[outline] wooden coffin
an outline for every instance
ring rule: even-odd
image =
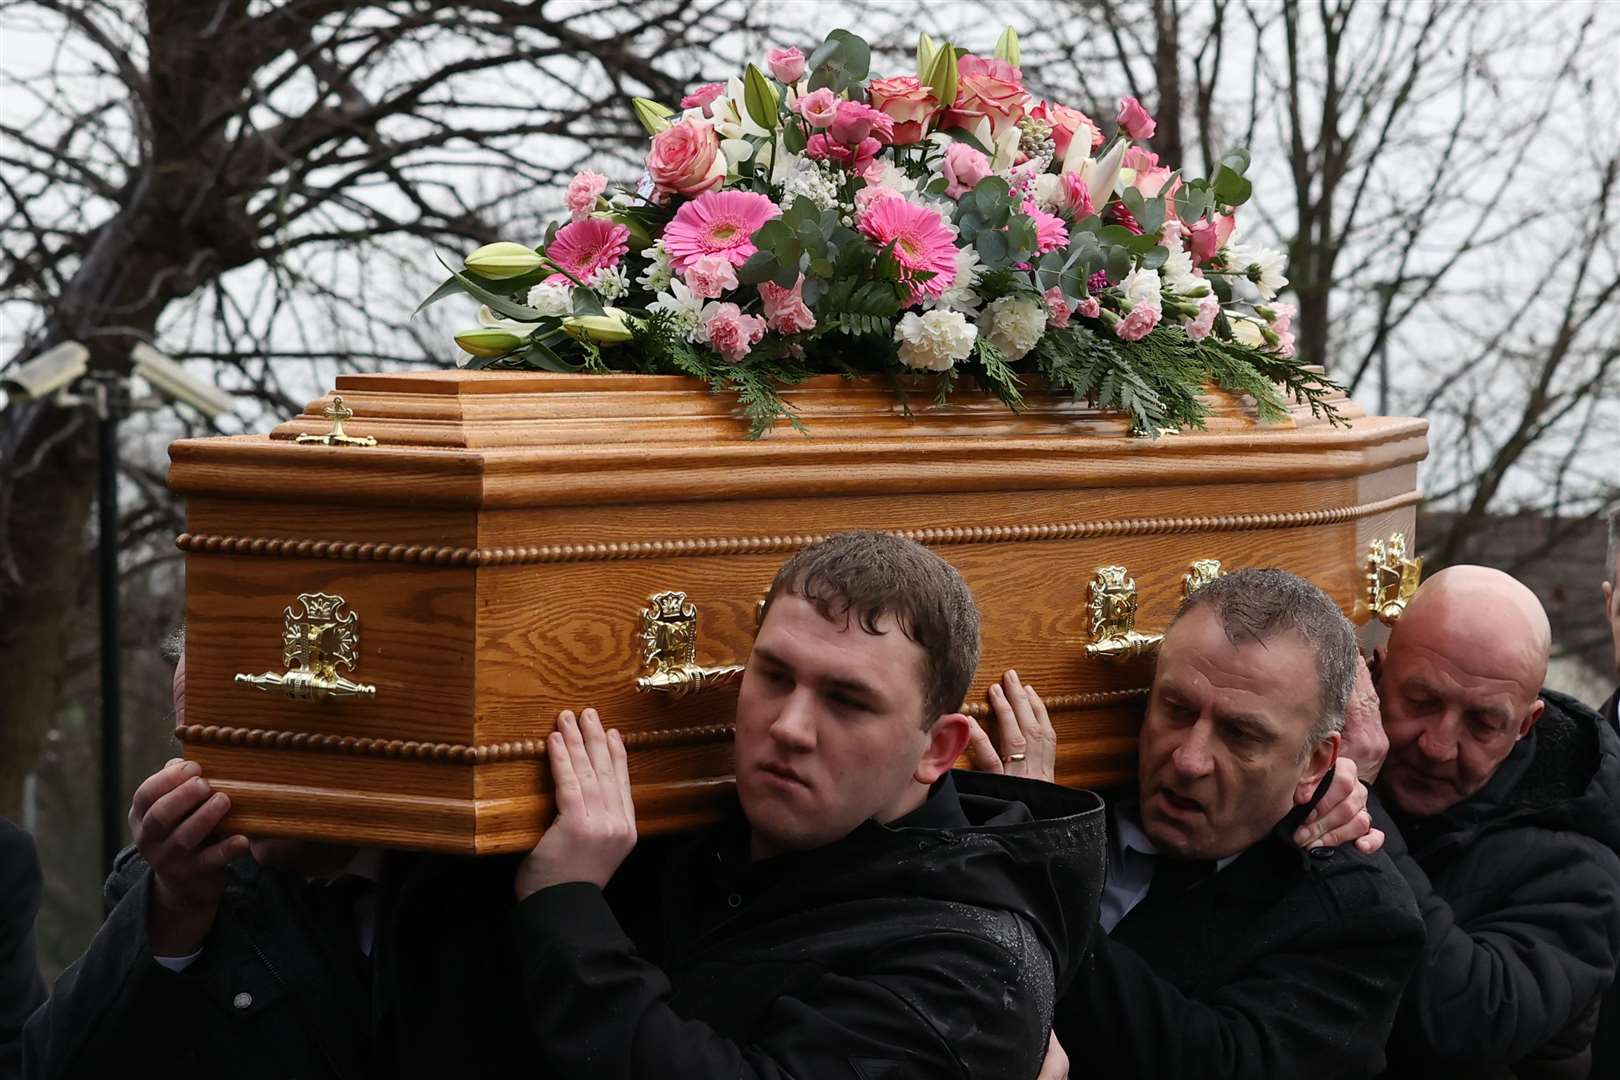
[[[781,561],[812,539],[858,526],[896,531],[929,545],[963,571],[983,611],[984,657],[968,702],[982,716],[985,687],[1011,665],[1048,700],[1061,736],[1060,778],[1079,785],[1105,785],[1133,776],[1135,732],[1151,671],[1151,639],[1174,614],[1194,562],[1282,566],[1314,579],[1359,623],[1369,619],[1368,546],[1412,529],[1425,422],[1369,416],[1340,400],[1351,426],[1335,428],[1300,409],[1289,422],[1260,426],[1240,400],[1218,399],[1207,431],[1133,439],[1119,418],[1038,393],[1019,415],[986,398],[906,416],[885,387],[821,378],[789,393],[810,435],[787,428],[749,442],[731,401],[682,378],[447,371],[339,377],[346,438],[376,439],[376,445],[330,445],[332,396],[268,435],[182,440],[171,447],[170,487],[187,499],[187,704],[177,737],[234,804],[228,827],[249,832],[456,852],[512,851],[532,846],[550,809],[542,743],[560,708],[591,705],[627,734],[641,828],[650,833],[697,823],[716,811],[729,786],[735,669],[748,658],[759,601]],[[1126,582],[1135,582],[1135,639],[1130,631]],[[1103,567],[1121,567],[1110,589],[1094,580]]]

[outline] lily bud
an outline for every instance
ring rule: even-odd
[[[477,329],[467,330],[457,334],[454,339],[457,345],[464,351],[476,357],[493,359],[503,356],[519,348],[525,339],[505,329],[482,327]]]
[[[543,260],[536,251],[522,244],[502,241],[484,245],[467,256],[465,260],[465,268],[488,279],[498,280],[517,277],[542,267]]]
[[[637,119],[650,136],[659,134],[673,125],[668,118],[674,111],[657,102],[645,98],[635,97],[632,101],[632,109]]]
[[[606,307],[604,316],[589,315],[564,317],[561,322],[563,330],[575,339],[587,337],[604,344],[616,344],[631,340],[633,333],[624,320],[624,312],[620,308]]]

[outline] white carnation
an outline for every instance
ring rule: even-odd
[[[932,310],[920,315],[909,311],[897,324],[894,337],[899,344],[899,360],[909,367],[920,370],[943,371],[950,369],[954,363],[969,356],[978,333],[964,315],[956,311]]]
[[[983,301],[974,289],[983,275],[980,266],[981,261],[975,248],[969,246],[957,248],[955,263],[955,273],[951,284],[937,297],[930,297],[924,305],[937,310],[953,310],[971,314],[976,312]]]
[[[532,287],[527,294],[527,305],[546,316],[560,317],[572,314],[572,296],[573,286],[569,284],[547,284],[543,282]]]
[[[663,310],[670,314],[674,327],[688,340],[694,340],[700,325],[700,313],[704,303],[703,299],[695,296],[682,280],[676,279],[670,282],[668,291],[660,292],[654,302],[649,306],[649,310]]]
[[[649,260],[649,265],[637,279],[637,284],[651,292],[657,293],[666,289],[674,277],[672,260],[662,240],[658,240],[650,247],[639,252],[642,258]]]
[[[998,349],[1007,361],[1016,361],[1030,351],[1038,342],[1046,327],[1048,310],[1044,303],[1022,296],[1006,296],[991,302],[986,309],[982,320],[986,325],[985,336],[987,341]]]
[[[1283,273],[1287,261],[1284,253],[1256,245],[1233,245],[1227,248],[1227,270],[1242,275],[1255,286],[1261,300],[1270,301],[1289,282]]]
[[[1150,269],[1135,269],[1119,283],[1119,287],[1131,306],[1147,305],[1155,307],[1161,306],[1161,285],[1158,273]]]

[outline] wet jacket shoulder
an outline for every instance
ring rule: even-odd
[[[1389,837],[1387,847],[1417,897],[1429,935],[1422,964],[1406,994],[1390,1049],[1392,1075],[1432,1075],[1436,1066],[1480,1076],[1585,1077],[1599,1000],[1614,978],[1620,951],[1620,732],[1587,707],[1562,694],[1544,690],[1545,711],[1530,735],[1520,741],[1481,792],[1448,811],[1425,819],[1409,819],[1387,804],[1374,806]]]
[[[542,890],[519,905],[517,931],[534,1029],[552,1076],[613,1078],[808,1077],[1034,1077],[1043,1058],[1056,990],[1085,949],[1101,885],[1103,822],[1097,797],[1015,779],[957,776],[938,785],[923,809],[887,826],[869,822],[827,848],[749,864],[741,816],[715,832],[645,850],[624,873],[634,895],[660,897],[655,916],[620,902],[633,939],[600,890],[579,883]]]
[[[1083,976],[1060,1002],[1057,1033],[1073,1058],[1087,1060],[1106,1077],[1298,1078],[1361,1077],[1377,1072],[1401,990],[1420,956],[1424,932],[1412,896],[1387,856],[1362,854],[1351,845],[1305,852],[1294,845],[1291,834],[1309,808],[1302,808],[1219,872],[1182,891],[1153,890],[1105,937],[1099,935]]]
[[[15,1076],[20,1064],[20,1037],[24,1022],[46,996],[38,964],[35,943],[35,922],[41,899],[42,882],[40,865],[31,835],[0,817],[0,1076]]]

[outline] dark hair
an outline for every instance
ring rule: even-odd
[[[1307,753],[1329,735],[1343,730],[1346,711],[1357,673],[1357,654],[1354,628],[1330,598],[1313,583],[1285,570],[1247,568],[1228,573],[1205,585],[1184,600],[1174,621],[1179,621],[1191,611],[1207,607],[1215,612],[1229,641],[1236,645],[1246,641],[1263,642],[1281,633],[1292,632],[1302,639],[1313,652],[1319,683],[1319,715],[1310,730],[1306,746]]]
[[[857,531],[834,535],[795,554],[779,570],[764,601],[761,622],[778,595],[785,591],[810,602],[824,619],[855,618],[864,632],[877,634],[882,616],[890,615],[907,638],[923,650],[923,724],[925,729],[943,714],[959,707],[977,669],[980,652],[979,613],[965,581],[950,563],[918,543],[889,533]]]

